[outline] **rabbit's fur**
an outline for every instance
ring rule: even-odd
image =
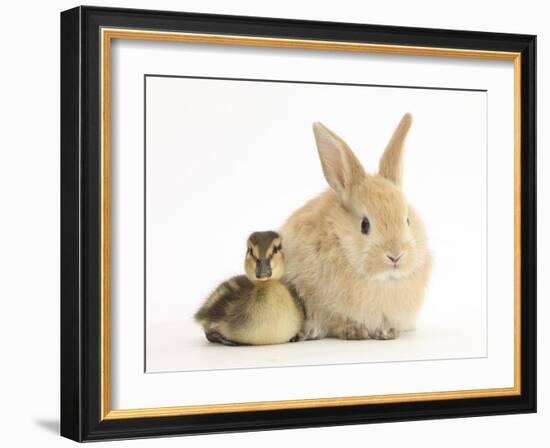
[[[344,339],[394,339],[400,331],[414,328],[415,321],[422,304],[431,266],[431,257],[423,223],[401,191],[401,171],[403,144],[412,121],[411,114],[406,114],[397,127],[380,161],[379,172],[372,175],[365,172],[360,162],[343,140],[320,123],[315,123],[313,128],[324,175],[331,188],[307,203],[291,215],[281,230],[286,259],[286,280],[295,286],[305,303],[307,317],[303,333],[305,339],[332,337]],[[362,232],[362,220],[368,218],[368,233]],[[388,257],[399,258],[396,264]]]

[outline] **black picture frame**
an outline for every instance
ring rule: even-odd
[[[93,7],[78,7],[61,13],[61,435],[79,441],[306,427],[536,412],[536,230],[536,36],[526,35],[295,20]],[[100,31],[102,27],[298,39],[372,43],[410,46],[515,52],[521,53],[521,306],[521,395],[510,396],[262,411],[105,420],[101,418],[101,264],[100,241],[101,228],[100,141]]]

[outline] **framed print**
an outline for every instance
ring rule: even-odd
[[[80,441],[532,412],[536,411],[536,197],[535,36],[88,7],[79,7],[61,13],[61,434]]]

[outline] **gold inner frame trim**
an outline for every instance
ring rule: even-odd
[[[219,413],[308,408],[440,400],[509,396],[521,394],[521,322],[520,318],[521,306],[521,105],[521,53],[462,49],[312,40],[271,38],[191,33],[148,31],[133,29],[101,28],[101,220],[101,382],[101,420],[192,415]],[[514,387],[501,388],[361,396],[218,404],[126,409],[111,409],[110,326],[110,128],[110,49],[112,39],[122,39],[265,47],[377,53],[420,56],[449,57],[513,61],[514,65]]]

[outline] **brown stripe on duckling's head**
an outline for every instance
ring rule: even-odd
[[[262,231],[260,232],[255,232],[250,235],[248,239],[248,245],[254,250],[254,255],[258,258],[266,258],[270,256],[271,252],[272,246],[280,246],[280,236],[277,232],[271,231]]]

